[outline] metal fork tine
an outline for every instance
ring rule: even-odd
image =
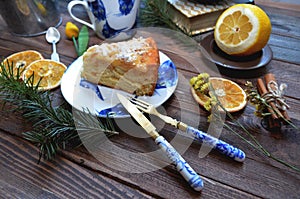
[[[148,103],[137,98],[131,98],[131,100],[139,104],[147,107],[151,105],[149,104]]]
[[[147,110],[151,105],[146,103],[146,102],[143,101],[136,98],[131,97],[128,99],[140,109],[145,112],[149,112]]]

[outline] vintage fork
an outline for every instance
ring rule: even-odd
[[[146,113],[154,115],[160,118],[165,122],[172,125],[177,128],[185,132],[189,135],[190,135],[196,140],[201,143],[204,143],[209,146],[215,149],[238,162],[242,162],[244,161],[246,156],[244,152],[241,150],[223,141],[208,134],[204,132],[194,128],[184,123],[170,117],[162,114],[158,112],[156,108],[153,105],[146,102],[137,98],[131,97],[129,99],[132,103],[136,105],[137,108]]]

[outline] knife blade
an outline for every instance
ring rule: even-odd
[[[144,129],[154,140],[155,142],[162,150],[175,166],[177,170],[189,184],[193,189],[197,191],[201,191],[203,188],[203,182],[199,175],[194,171],[194,170],[183,158],[169,142],[162,136],[156,131],[156,127],[137,109],[135,105],[131,103],[128,99],[120,94],[116,94],[122,104],[130,114]]]

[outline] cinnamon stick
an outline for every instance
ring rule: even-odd
[[[272,106],[270,103],[271,107],[268,107],[268,110],[271,115],[270,117],[265,118],[267,123],[267,128],[272,131],[277,130],[281,128],[281,124],[279,119],[277,115],[274,110],[276,110],[273,108],[276,108],[274,103]],[[260,78],[257,79],[257,84],[258,90],[261,96],[262,96],[267,93],[268,93],[268,91],[263,80]]]
[[[265,120],[267,125],[267,129],[273,132],[277,131],[281,129],[281,123],[279,119],[275,119],[275,120],[270,116],[268,117],[266,117]]]
[[[269,73],[267,74],[266,74],[264,78],[265,78],[266,84],[267,85],[272,81],[276,82],[276,80],[274,74],[270,73]],[[289,121],[290,121],[290,117],[288,115],[287,111],[283,110],[280,110],[280,113],[282,117]],[[274,87],[274,84],[270,84],[271,89],[273,90],[277,89]]]
[[[266,95],[264,94],[268,93],[267,89],[264,82],[261,78],[258,78],[257,80],[257,84],[258,90],[261,96]],[[276,107],[274,103],[272,103],[269,105],[273,108],[268,107],[268,110],[271,115],[271,117],[275,120],[279,119],[278,118],[277,114],[275,113],[275,109]]]

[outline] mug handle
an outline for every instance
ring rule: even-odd
[[[70,15],[74,20],[87,26],[95,31],[95,25],[93,24],[95,20],[94,21],[94,17],[93,13],[90,12],[89,9],[88,5],[86,1],[72,0],[74,1],[69,2],[68,4],[68,8],[67,8]],[[93,23],[89,23],[81,19],[80,19],[77,17],[72,13],[72,8],[76,5],[82,5],[85,9],[86,10],[90,20]]]

